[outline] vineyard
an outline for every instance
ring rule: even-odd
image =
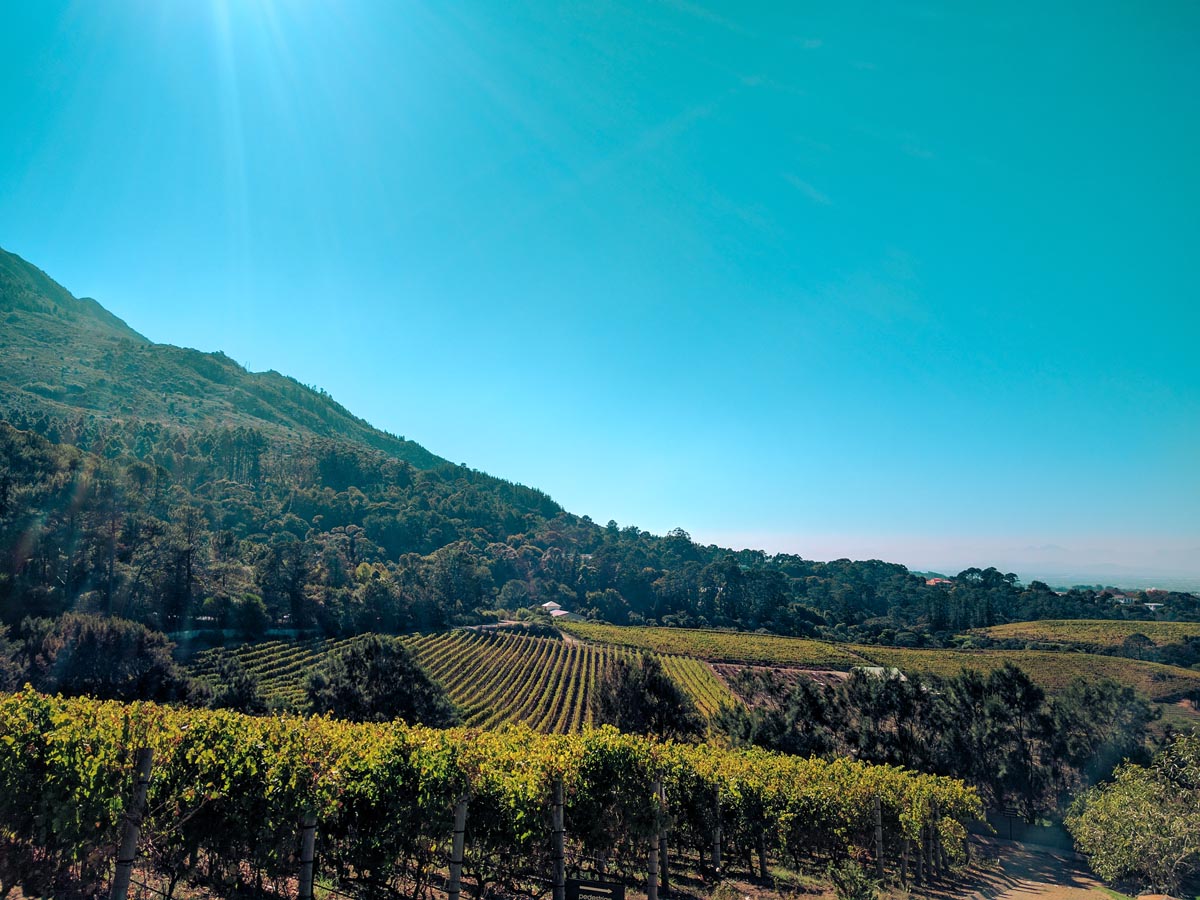
[[[199,653],[189,667],[192,675],[210,682],[215,682],[218,662],[223,654],[235,655],[249,673],[258,678],[260,690],[273,707],[285,710],[297,711],[303,709],[306,704],[304,684],[308,673],[329,652],[349,642],[345,639],[340,641],[330,640],[319,640],[296,642],[274,641],[244,645],[233,650],[216,649]]]
[[[716,664],[727,678],[731,664],[765,666],[780,669],[848,670],[856,666],[893,666],[903,671],[949,677],[969,668],[990,672],[1011,660],[1047,690],[1060,690],[1076,678],[1109,678],[1135,688],[1157,703],[1171,703],[1200,687],[1200,672],[1154,662],[1076,652],[1036,650],[934,650],[835,644],[799,638],[698,630],[571,623],[562,628],[577,641],[530,636],[515,630],[458,630],[404,638],[406,644],[435,680],[441,683],[469,726],[489,728],[517,722],[542,733],[573,733],[592,723],[589,710],[599,676],[610,659],[639,652],[654,653],[669,676],[693,699],[702,715],[711,716],[723,704],[740,703],[712,667]],[[297,712],[305,709],[304,683],[308,673],[326,654],[343,645],[342,639],[304,642],[271,642],[203,652],[192,662],[192,673],[213,680],[220,653],[233,653],[255,677],[269,703],[276,709]],[[1083,626],[1134,625],[1130,623],[1079,623]],[[1156,623],[1165,626],[1195,627],[1184,623]]]
[[[468,726],[490,728],[517,722],[543,733],[571,733],[591,723],[591,702],[600,674],[610,659],[629,656],[633,652],[625,647],[584,644],[553,638],[527,636],[512,630],[484,631],[457,630],[405,639],[405,643],[430,674],[444,687]],[[308,673],[328,653],[345,643],[331,640],[294,643],[275,642],[243,646],[234,651],[214,650],[200,654],[193,663],[192,674],[212,681],[221,653],[233,652],[251,674],[255,675],[267,700],[275,707],[296,712],[305,708],[304,684]],[[738,702],[722,681],[701,660],[656,653],[665,671],[692,698],[701,714],[709,717],[722,705]]]
[[[0,896],[19,883],[27,895],[95,894],[112,875],[114,848],[132,838],[138,850],[135,879],[169,893],[180,883],[198,883],[222,895],[250,885],[292,897],[296,878],[376,896],[424,896],[431,885],[467,881],[469,894],[482,897],[491,886],[543,896],[561,887],[562,872],[604,858],[610,876],[640,883],[643,873],[658,871],[656,849],[667,836],[674,859],[705,854],[733,869],[776,864],[820,869],[830,860],[855,855],[901,875],[935,875],[963,857],[965,825],[983,813],[976,792],[958,781],[889,767],[664,743],[603,729],[548,736],[520,726],[493,731],[412,728],[399,724],[353,724],[324,718],[252,717],[236,713],[48,697],[28,690],[0,697]],[[144,808],[133,791],[135,757],[148,773]],[[123,823],[133,805],[140,832]]]
[[[976,651],[920,650],[884,647],[861,647],[880,665],[897,667],[903,671],[940,676],[952,676],[968,668],[986,672],[1000,668],[1009,661],[1023,669],[1033,680],[1049,691],[1061,690],[1076,678],[1094,679],[1108,678],[1133,687],[1154,701],[1162,703],[1172,702],[1192,690],[1200,688],[1200,672],[1162,664],[1119,657],[1073,652],[1039,651]]]
[[[1076,678],[1109,678],[1132,686],[1157,702],[1171,702],[1200,686],[1200,672],[1152,662],[1078,652],[920,649],[913,649],[868,645],[841,645],[800,638],[700,630],[641,627],[623,627],[572,622],[563,628],[579,638],[657,651],[686,654],[719,663],[738,663],[779,668],[848,669],[857,666],[889,666],[905,671],[938,676],[952,676],[970,667],[984,672],[1002,667],[1007,660],[1017,664],[1045,689],[1059,690]],[[1185,631],[1196,626],[1180,623]]]
[[[1200,622],[1167,622],[1088,620],[1041,620],[1037,621],[1011,623],[980,629],[977,633],[996,640],[1015,640],[1036,643],[1053,643],[1111,649],[1117,649],[1134,635],[1141,634],[1158,646],[1181,643],[1190,638],[1200,639]]]
[[[656,627],[617,626],[576,622],[559,624],[563,630],[583,640],[605,644],[614,644],[658,653],[675,654],[713,662],[797,668],[847,670],[856,666],[873,664],[861,653],[862,649],[829,642],[765,634]]]

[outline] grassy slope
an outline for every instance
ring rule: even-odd
[[[1106,648],[1117,648],[1133,634],[1142,634],[1159,646],[1183,642],[1186,638],[1200,637],[1200,623],[1185,622],[1114,621],[1100,620],[1043,620],[1039,621],[1010,623],[977,630],[979,634],[998,640],[1019,640],[1028,642],[1074,644]]]

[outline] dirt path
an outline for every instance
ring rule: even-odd
[[[976,867],[976,873],[970,882],[930,892],[929,896],[941,898],[964,898],[968,900],[1094,900],[1112,897],[1088,871],[1086,865],[1076,854],[1031,845],[993,839],[974,840],[972,851],[978,859],[994,862]]]

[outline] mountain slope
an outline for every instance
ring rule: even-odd
[[[445,462],[420,446],[372,428],[327,397],[277,373],[251,374],[225,356],[152,343],[91,301],[78,300],[33,266],[0,250],[0,550],[0,621],[16,624],[27,616],[89,610],[123,615],[164,631],[229,630],[259,636],[270,627],[338,635],[481,623],[489,610],[513,610],[553,601],[574,612],[612,622],[736,629],[915,647],[948,644],[963,630],[1016,620],[1076,618],[1200,618],[1200,597],[1169,593],[1154,598],[1163,609],[1118,604],[1108,592],[1074,591],[1061,595],[1037,581],[1027,586],[994,569],[967,569],[948,583],[929,584],[900,565],[876,560],[815,562],[792,555],[698,545],[679,528],[663,536],[570,515],[541,492]]]
[[[423,447],[374,428],[325,395],[276,372],[251,373],[220,352],[210,353],[150,342],[93,300],[76,298],[40,270],[19,257],[0,249],[0,400],[0,409],[10,421],[44,415],[61,416],[74,412],[101,418],[135,419],[188,429],[241,426],[258,428],[272,436],[338,438],[368,447],[426,470],[446,463]]]

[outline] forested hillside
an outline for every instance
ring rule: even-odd
[[[1158,594],[1159,613],[1094,589],[1057,592],[992,569],[969,569],[948,582],[932,583],[895,563],[815,560],[698,545],[681,529],[660,537],[610,521],[605,527],[565,512],[544,493],[444,462],[418,445],[375,430],[323,395],[276,373],[250,374],[224,356],[150,343],[92,301],[79,300],[16,256],[0,254],[0,540],[0,618],[9,623],[71,610],[120,614],[167,632],[233,630],[251,639],[276,626],[334,636],[371,631],[396,632],[483,621],[486,610],[519,610],[551,599],[583,615],[611,622],[731,628],[906,646],[943,646],[962,630],[1037,618],[1200,619],[1200,602],[1190,594]]]

